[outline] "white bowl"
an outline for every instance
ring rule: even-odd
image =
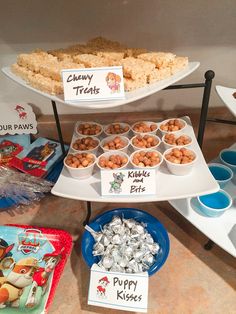
[[[116,135],[128,136],[130,129],[130,125],[128,123],[120,122],[113,122],[115,123],[111,123],[108,125],[104,126],[104,132],[107,136]],[[109,133],[107,132],[107,128],[112,125],[117,125],[117,124],[121,126],[123,128],[128,127],[128,131],[127,131],[120,133],[114,133],[116,134]]]
[[[111,170],[122,169],[126,168],[129,162],[129,156],[125,153],[121,151],[115,150],[111,151],[109,151],[102,154],[97,158],[97,164],[98,168],[100,168],[102,170]],[[126,157],[127,159],[127,163],[122,166],[121,167],[112,169],[108,168],[101,167],[99,164],[99,161],[101,157],[109,158],[112,155],[119,155],[123,157]]]
[[[75,138],[72,142],[70,146],[71,151],[74,153],[82,152],[87,153],[92,153],[96,155],[100,144],[100,140],[97,137],[93,136],[77,136],[77,134]],[[97,146],[95,148],[86,150],[78,150],[73,147],[73,143],[74,144],[76,140],[81,139],[87,138],[85,137],[90,137],[98,142]]]
[[[176,146],[174,147],[169,149],[164,152],[163,157],[166,163],[167,167],[172,174],[180,176],[184,175],[188,175],[192,171],[197,160],[198,159],[196,153],[191,149],[186,148],[190,151],[194,153],[195,159],[192,161],[188,163],[184,164],[179,164],[171,162],[170,161],[166,159],[166,155],[172,151],[173,149],[178,148],[176,149],[181,149],[181,147]]]
[[[161,142],[161,140],[158,136],[154,134],[144,133],[145,134],[140,134],[136,135],[131,138],[130,143],[134,151],[140,150],[143,149],[156,149],[160,146]],[[157,140],[158,140],[158,144],[149,148],[145,148],[136,146],[133,144],[133,140],[139,136],[143,137],[149,135]]]
[[[148,121],[137,121],[139,122],[135,122],[131,127],[131,129],[134,135],[143,134],[148,134],[146,133],[152,134],[156,134],[156,133],[158,130],[158,124],[156,122]],[[138,124],[141,123],[145,123],[149,128],[151,124],[152,126],[152,124],[156,126],[156,129],[152,131],[151,130],[147,132],[138,131],[134,130],[135,125]]]
[[[130,158],[130,162],[133,167],[133,168],[138,169],[144,169],[146,168],[157,169],[155,170],[159,169],[159,168],[163,161],[163,157],[161,153],[158,151],[154,149],[142,149],[140,150],[135,151],[131,154]],[[159,157],[160,157],[160,161],[157,165],[153,166],[139,166],[134,163],[133,164],[133,159],[135,154],[140,153],[140,152],[144,152],[148,153],[153,152],[158,153]]]
[[[167,133],[162,136],[162,141],[164,145],[165,149],[167,149],[172,148],[177,146],[178,147],[187,147],[192,145],[192,138],[188,135],[184,133],[176,133],[178,134],[174,133],[170,132],[170,133]],[[177,139],[181,136],[185,136],[189,138],[190,139],[190,143],[184,145],[180,145],[174,144],[173,145],[166,142],[165,137],[167,134],[170,135],[168,134],[172,134],[176,137],[174,138]]]
[[[92,176],[93,171],[95,163],[96,163],[96,157],[94,154],[90,153],[89,154],[93,155],[94,161],[92,164],[86,167],[82,168],[75,168],[70,166],[65,163],[67,162],[65,162],[68,156],[67,155],[64,159],[64,165],[65,167],[68,171],[71,176],[72,177],[76,179],[86,179]],[[78,153],[74,154],[69,154],[72,155],[77,155]]]
[[[116,152],[117,151],[121,151],[126,153],[128,152],[128,148],[130,143],[128,138],[124,136],[118,135],[112,135],[110,136],[109,136],[105,138],[101,141],[100,146],[104,152],[108,152],[112,150],[114,150],[114,149],[110,149],[104,148],[104,145],[109,142],[114,140],[117,137],[122,138],[120,139],[126,143],[125,147],[119,149],[115,149]]]
[[[96,122],[92,121],[78,121],[77,123],[76,121],[75,129],[75,133],[79,136],[94,136],[99,137],[103,132],[103,126],[100,124]],[[82,133],[78,131],[79,126],[85,124],[92,124],[98,126],[100,128],[100,132],[99,132],[95,134],[82,134]]]
[[[163,135],[168,133],[172,133],[176,134],[183,133],[185,131],[187,124],[183,119],[179,118],[169,118],[171,119],[167,119],[159,123],[159,129]],[[179,120],[183,126],[181,129],[174,131],[162,130],[161,127],[164,123],[165,124],[167,123],[171,120]]]

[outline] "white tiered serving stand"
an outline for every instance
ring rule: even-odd
[[[212,82],[214,75],[214,71],[207,71],[205,74],[205,83],[172,85],[192,73],[199,66],[199,62],[190,62],[188,67],[174,75],[170,78],[147,86],[136,91],[127,93],[125,100],[90,102],[70,102],[65,103],[62,96],[53,96],[39,91],[26,84],[25,81],[12,73],[9,67],[2,68],[3,73],[15,82],[51,100],[52,105],[62,151],[65,155],[63,136],[61,130],[60,122],[57,110],[56,102],[61,103],[75,107],[79,109],[101,109],[122,106],[153,94],[161,90],[166,89],[204,88],[199,124],[198,136],[196,140],[190,121],[186,116],[188,134],[193,138],[193,147],[199,157],[195,168],[189,176],[179,177],[170,174],[163,164],[157,174],[157,183],[156,194],[151,196],[129,197],[118,196],[116,197],[102,197],[100,190],[100,174],[98,170],[93,176],[88,179],[80,181],[70,177],[66,169],[63,169],[58,180],[52,190],[53,194],[64,197],[79,200],[83,200],[87,202],[87,216],[83,224],[88,223],[91,213],[91,202],[129,202],[133,203],[142,202],[150,202],[167,200],[175,208],[187,219],[212,240],[235,257],[235,245],[226,240],[221,240],[229,234],[234,234],[234,227],[232,224],[228,225],[228,220],[232,222],[235,216],[233,211],[227,211],[233,215],[226,219],[229,215],[224,214],[225,219],[215,218],[214,219],[202,217],[192,209],[190,199],[194,198],[198,195],[206,194],[215,192],[220,188],[212,176],[207,166],[201,151],[207,117],[208,107]],[[211,225],[211,232],[208,232],[207,224]]]

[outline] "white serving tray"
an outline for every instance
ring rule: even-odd
[[[65,104],[75,107],[83,109],[99,109],[110,108],[124,105],[133,102],[151,95],[175,83],[184,78],[190,74],[198,68],[200,64],[199,62],[190,62],[185,69],[180,71],[169,78],[146,86],[131,92],[126,92],[125,95],[126,98],[121,100],[97,101],[70,102],[64,102],[64,95],[53,96],[47,93],[42,92],[34,88],[29,85],[22,79],[11,71],[10,67],[6,67],[2,68],[2,72],[8,77],[17,83],[51,100]]]
[[[230,88],[218,85],[215,87],[218,94],[221,99],[225,104],[227,107],[236,118],[236,100],[233,96],[233,92],[234,94],[236,92],[236,88]]]
[[[192,199],[190,198],[170,201],[170,204],[182,215],[198,229],[219,246],[233,256],[236,257],[236,175],[234,175],[232,182],[228,183],[224,189],[232,196],[233,200],[233,206],[228,210],[221,216],[216,218],[208,217],[203,216],[198,210],[198,201],[194,198]],[[236,143],[231,147],[236,149]],[[220,162],[217,158],[214,162]]]
[[[198,195],[212,193],[219,190],[219,186],[211,174],[205,161],[194,134],[189,118],[184,117],[188,124],[186,128],[185,133],[189,134],[193,139],[193,143],[192,147],[195,151],[198,157],[196,164],[191,174],[184,176],[176,176],[169,173],[164,161],[157,173],[157,178],[156,191],[155,195],[147,196],[101,196],[100,172],[96,166],[94,175],[87,179],[83,180],[79,180],[71,178],[65,167],[64,167],[58,180],[51,191],[53,195],[79,200],[101,202],[114,202],[118,203],[123,202],[129,202],[133,203],[159,201],[177,199],[197,196]]]

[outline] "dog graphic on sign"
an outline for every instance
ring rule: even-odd
[[[107,286],[110,282],[107,277],[106,275],[104,278],[103,276],[100,280],[99,278],[97,289],[97,296],[100,298],[106,298],[106,288]]]

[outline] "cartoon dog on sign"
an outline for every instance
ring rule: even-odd
[[[120,87],[121,77],[118,75],[112,72],[109,72],[106,77],[106,81],[108,86],[111,90],[112,93],[119,93],[120,91]]]
[[[110,283],[107,277],[108,276],[106,276],[102,278],[98,281],[99,285],[97,287],[97,296],[101,298],[105,298],[106,296],[106,288],[109,283]]]
[[[111,193],[115,192],[114,193],[118,194],[122,191],[121,186],[124,180],[125,175],[123,173],[119,172],[120,173],[113,173],[114,180],[110,182],[109,181],[110,187],[110,188],[109,192]]]

